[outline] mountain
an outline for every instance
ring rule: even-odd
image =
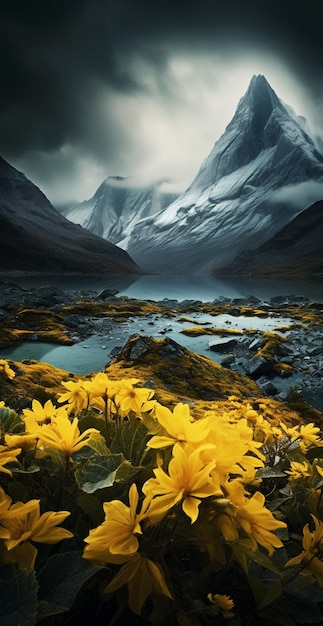
[[[323,275],[323,201],[319,201],[303,211],[278,233],[264,244],[253,251],[243,253],[228,267],[220,271],[221,275],[231,274],[248,275],[262,275],[280,274],[296,277],[314,275]]]
[[[57,207],[59,211],[71,221],[80,225],[95,234],[111,242],[124,248],[133,228],[141,219],[153,216],[170,204],[178,195],[168,190],[170,181],[165,179],[147,183],[135,178],[126,178],[118,176],[110,176],[103,181],[92,198],[81,203]]]
[[[120,274],[136,274],[145,273],[132,260],[125,251],[73,224],[61,215],[38,188],[22,174],[0,157],[0,266],[2,272],[13,270],[45,272],[80,272]]]
[[[242,251],[255,249],[272,237],[312,203],[323,198],[323,157],[318,140],[311,136],[305,119],[296,115],[293,110],[279,99],[263,75],[253,76],[245,95],[240,99],[234,116],[204,162],[189,188],[165,209],[154,215],[140,221],[132,230],[126,241],[126,249],[135,261],[144,267],[163,273],[181,273],[210,274],[222,267],[227,267]]]

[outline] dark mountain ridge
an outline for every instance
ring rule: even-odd
[[[24,175],[0,157],[0,263],[2,272],[17,270],[27,272],[85,272],[93,273],[108,272],[112,274],[146,273],[136,265],[125,251],[73,224],[59,213],[51,204],[44,194]]]
[[[224,268],[217,273],[220,275],[232,274],[247,275],[287,275],[295,277],[319,275],[323,276],[323,200],[317,202],[303,211],[299,215],[267,242],[255,250],[241,254],[228,268]]]

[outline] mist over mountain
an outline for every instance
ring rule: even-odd
[[[24,272],[83,272],[96,273],[105,272],[113,274],[131,274],[145,273],[132,260],[125,251],[73,224],[59,213],[40,190],[20,172],[0,157],[0,262],[1,272],[17,270]]]
[[[296,115],[292,108],[281,101],[263,75],[253,77],[245,95],[240,99],[234,116],[206,159],[189,188],[165,209],[154,215],[141,220],[132,230],[130,236],[124,239],[124,245],[131,256],[140,265],[164,273],[188,273],[209,274],[229,265],[243,251],[256,249],[290,223],[298,214],[316,201],[323,198],[323,156],[319,140],[311,135],[305,119]]]
[[[173,186],[168,179],[147,182],[135,177],[128,178],[117,176],[110,176],[104,180],[95,193],[92,198],[81,203],[73,203],[57,207],[61,213],[74,223],[79,224],[93,233],[121,247],[126,249],[126,242],[136,224],[143,218],[152,217],[161,211],[177,198],[178,194],[173,191]]]
[[[3,271],[15,269],[23,271],[76,272],[145,273],[140,268],[167,274],[210,274],[242,271],[266,274],[273,267],[278,271],[296,271],[322,272],[320,247],[323,217],[323,146],[321,139],[312,134],[305,119],[296,115],[292,108],[281,101],[262,75],[253,77],[246,93],[240,100],[233,118],[201,166],[194,180],[185,192],[178,196],[170,179],[147,181],[142,178],[111,176],[105,179],[92,198],[81,203],[69,204],[56,210],[40,190],[20,172],[0,158],[0,258]],[[315,249],[315,259],[308,258]]]

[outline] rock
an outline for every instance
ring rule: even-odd
[[[148,377],[154,380],[157,388],[167,389],[182,399],[207,399],[226,398],[233,394],[242,397],[259,396],[261,390],[256,383],[246,376],[230,371],[216,363],[212,360],[192,352],[168,337],[158,340],[149,336],[136,334],[131,336],[113,360],[109,363],[107,371],[109,376],[110,367],[114,377],[120,368],[126,368],[129,375],[144,379]]]
[[[261,389],[265,395],[270,396],[274,396],[278,394],[278,391],[276,387],[272,382],[273,381],[267,381],[261,384],[259,380],[258,383],[259,384],[260,384]]]
[[[46,308],[50,308],[54,305],[63,303],[65,300],[65,292],[55,287],[48,286],[44,286],[37,289],[33,290],[32,294],[32,298],[34,305]]]
[[[222,359],[221,364],[224,367],[229,367],[235,363],[235,359],[234,355],[230,354],[228,355],[227,355]]]
[[[77,328],[81,325],[85,325],[88,321],[83,316],[76,314],[71,314],[67,316],[66,316],[64,320],[65,325],[72,328]]]
[[[251,378],[256,379],[263,375],[266,375],[273,372],[273,366],[271,361],[262,356],[253,357],[249,359],[248,366],[249,374]]]
[[[107,289],[103,289],[98,295],[97,298],[101,300],[105,300],[116,295],[120,291],[117,289],[109,288],[105,288]]]
[[[249,375],[249,360],[246,358],[238,358],[240,359],[235,359],[234,363],[232,363],[231,368],[232,371],[235,371],[244,375]]]
[[[135,361],[144,355],[149,350],[152,339],[148,336],[144,336],[139,334],[131,335],[125,344],[117,355],[117,360],[126,360]]]
[[[253,339],[249,345],[249,351],[258,351],[264,345],[264,341],[262,337],[258,337],[254,339]]]
[[[229,337],[221,338],[220,336],[219,338],[213,339],[208,342],[208,346],[210,350],[221,353],[229,351],[238,344],[238,339]]]
[[[321,345],[316,347],[308,350],[308,355],[313,356],[321,354],[323,354],[323,344]]]
[[[322,386],[314,387],[302,388],[299,394],[309,405],[318,410],[323,412],[323,384]]]

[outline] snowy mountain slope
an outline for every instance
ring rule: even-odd
[[[136,274],[145,273],[132,260],[125,251],[71,223],[58,212],[39,189],[21,173],[0,157],[0,266],[2,272],[15,270],[45,272],[108,272],[112,274]]]
[[[136,223],[143,218],[152,216],[162,210],[176,198],[178,194],[168,190],[169,181],[157,181],[148,184],[135,178],[107,177],[99,187],[92,198],[79,204],[58,208],[69,220],[80,225],[95,234],[117,245],[124,246],[121,242],[126,240]]]
[[[317,141],[310,137],[305,118],[298,117],[290,107],[282,103],[263,76],[253,76],[245,96],[239,101],[235,115],[203,163],[196,177],[188,189],[175,201],[157,215],[142,220],[135,226],[126,242],[127,251],[139,264],[164,273],[211,273],[218,268],[227,265],[243,251],[255,248],[272,237],[295,217],[298,213],[323,196],[323,157]]]

